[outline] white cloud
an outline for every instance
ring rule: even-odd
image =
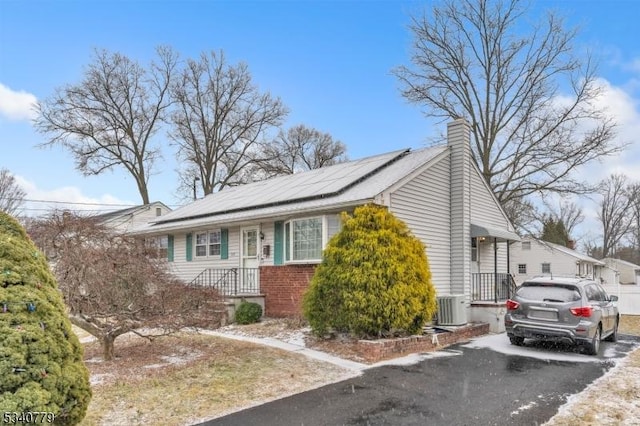
[[[35,116],[35,112],[33,108],[37,100],[36,96],[30,93],[23,91],[15,91],[0,83],[0,116],[4,116],[10,120],[32,120]]]
[[[61,210],[67,209],[77,212],[93,213],[98,214],[110,211],[122,209],[136,205],[134,202],[119,199],[109,194],[104,194],[97,198],[84,195],[80,189],[76,187],[70,186],[61,187],[49,190],[38,188],[36,184],[18,175],[15,175],[16,181],[25,192],[27,201],[24,205],[26,216],[36,216],[41,215],[56,209]]]

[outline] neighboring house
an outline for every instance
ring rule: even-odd
[[[619,271],[619,284],[624,285],[640,285],[640,266],[624,260],[611,258],[606,258],[602,260],[606,265],[615,270]]]
[[[617,305],[621,314],[628,315],[640,315],[640,266],[623,260],[611,258],[606,258],[601,260],[606,263],[608,267],[615,269],[618,275],[618,280],[610,282],[609,285],[604,286],[605,290],[610,294],[617,295],[619,299]]]
[[[162,202],[152,202],[154,203],[145,204],[102,214],[94,216],[102,225],[118,233],[126,233],[133,229],[144,225],[171,212],[171,209]],[[153,244],[158,250],[158,256],[165,257],[168,249],[168,237],[165,235],[159,235],[148,239],[148,243]]]
[[[260,296],[267,316],[293,316],[301,314],[301,300],[328,241],[340,228],[340,211],[352,212],[355,207],[368,203],[386,206],[424,243],[431,268],[433,282],[439,296],[451,296],[454,303],[463,305],[464,323],[470,314],[472,321],[483,316],[470,307],[480,300],[486,301],[486,307],[500,310],[513,287],[509,269],[509,243],[520,239],[471,158],[469,124],[461,119],[448,124],[448,144],[415,150],[405,149],[309,171],[225,189],[173,211],[133,231],[138,234],[168,237],[168,258],[173,272],[187,282],[215,286],[227,295],[241,297]],[[492,325],[499,321],[500,313],[492,312]],[[452,321],[460,322],[460,315]]]
[[[580,253],[570,248],[557,244],[531,238],[524,238],[519,242],[514,244],[510,261],[516,282],[520,284],[526,280],[538,276],[548,275],[579,277],[597,279],[602,281],[610,279],[611,271],[604,262]]]
[[[124,233],[148,223],[157,220],[157,218],[165,215],[172,210],[160,201],[147,204],[141,205],[102,214],[94,216],[101,224],[118,232]]]

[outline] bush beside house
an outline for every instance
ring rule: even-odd
[[[65,306],[55,280],[48,267],[45,257],[36,247],[16,220],[0,211],[0,412],[13,413],[42,412],[56,415],[56,424],[77,424],[84,418],[91,396],[88,371],[83,362],[83,349],[65,313]],[[51,420],[40,417],[32,420],[38,422]]]
[[[355,208],[353,216],[342,214],[343,229],[332,238],[324,252],[322,262],[317,268],[303,301],[303,311],[315,334],[323,335],[330,331],[347,332],[358,337],[380,337],[403,333],[416,333],[431,319],[436,310],[435,293],[425,249],[420,240],[413,236],[404,222],[398,219],[384,207],[371,204]]]

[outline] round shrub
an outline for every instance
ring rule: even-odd
[[[262,308],[260,304],[252,302],[243,301],[237,308],[235,314],[235,319],[236,323],[241,324],[250,324],[258,322],[262,316]]]
[[[0,213],[0,412],[50,412],[56,415],[56,424],[77,424],[84,418],[91,396],[88,370],[83,362],[83,349],[77,337],[72,330],[61,295],[44,255],[38,250],[17,221],[5,213]]]
[[[329,242],[323,254],[322,263],[317,267],[309,287],[305,293],[303,301],[303,312],[314,332],[321,336],[330,331],[345,332],[361,337],[380,337],[398,333],[417,333],[436,311],[435,290],[432,284],[430,270],[424,246],[421,241],[412,235],[405,223],[398,219],[384,207],[371,204],[356,208],[352,216],[342,213],[343,228]]]

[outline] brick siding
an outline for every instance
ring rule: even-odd
[[[272,317],[300,317],[302,314],[302,298],[305,291],[308,287],[315,270],[316,265],[303,264],[299,265],[260,266],[260,282],[261,292],[265,297],[265,316]]]

